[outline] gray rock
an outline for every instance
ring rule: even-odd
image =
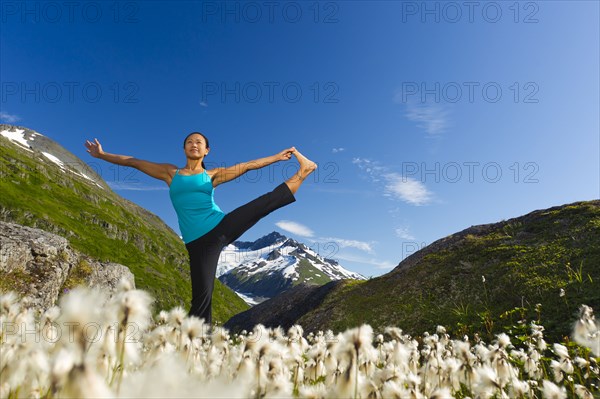
[[[42,309],[46,309],[54,305],[62,292],[80,284],[105,290],[110,293],[114,292],[122,279],[126,280],[134,287],[134,276],[126,266],[114,263],[97,261],[71,248],[67,240],[60,236],[38,229],[0,221],[0,275],[1,279],[0,290],[5,291],[15,291],[18,295],[30,297],[31,306]]]

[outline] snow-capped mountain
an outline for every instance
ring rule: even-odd
[[[0,124],[0,136],[6,138],[23,149],[32,153],[32,156],[38,157],[40,167],[49,162],[58,166],[62,172],[67,173],[86,182],[94,185],[100,188],[108,189],[108,187],[102,178],[93,170],[93,166],[84,163],[76,156],[54,141],[43,135],[30,129],[23,127],[4,124]]]
[[[249,304],[256,304],[273,297],[286,290],[301,283],[316,285],[322,285],[334,280],[347,279],[354,279],[365,280],[364,276],[344,268],[335,260],[324,258],[304,244],[275,232],[273,232],[253,242],[243,242],[237,241],[225,248],[221,254],[218,265],[217,272],[218,279],[235,291]]]

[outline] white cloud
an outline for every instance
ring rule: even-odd
[[[442,133],[446,129],[448,124],[447,117],[448,112],[443,108],[437,104],[433,104],[421,103],[422,104],[407,103],[407,110],[406,115],[409,120],[417,122],[417,126],[424,129],[429,135],[437,135]]]
[[[377,162],[362,158],[354,158],[352,161],[353,164],[357,165],[360,169],[365,171],[372,179],[375,183],[381,181],[381,176],[387,172],[388,168],[381,166]]]
[[[402,97],[402,92],[398,91],[394,97],[394,102],[406,105],[406,111],[405,115],[409,120],[417,123],[417,126],[423,129],[430,135],[434,136],[442,133],[448,128],[448,117],[449,113],[446,107],[438,103],[419,102],[415,100],[407,100]]]
[[[385,190],[386,194],[400,199],[410,204],[420,206],[428,203],[432,200],[432,195],[431,193],[422,182],[410,177],[405,177],[396,173],[389,173],[384,175],[386,182]]]
[[[204,107],[208,107],[208,103],[206,101],[202,101],[198,104],[200,104],[200,106]]]
[[[400,226],[402,227],[397,227],[395,230],[396,236],[397,236],[402,239],[408,240],[412,240],[416,239],[414,237],[409,231],[408,227]]]
[[[4,121],[8,123],[14,123],[20,120],[20,119],[21,118],[16,115],[12,115],[2,111],[0,113],[0,120]]]
[[[342,248],[355,248],[370,253],[374,253],[371,244],[367,242],[334,237],[314,237],[314,232],[308,227],[296,222],[287,220],[283,220],[274,224],[283,230],[290,232],[299,236],[311,238],[314,242],[329,243],[334,243]]]
[[[283,220],[276,223],[278,227],[293,234],[304,237],[313,237],[314,233],[311,229],[299,223],[291,221]]]
[[[331,237],[322,237],[318,240],[329,242],[334,242],[342,248],[350,247],[358,249],[370,253],[374,253],[370,243],[365,242],[356,240],[351,240],[339,238]]]
[[[366,172],[373,182],[378,183],[383,182],[383,187],[384,195],[392,198],[396,198],[413,205],[423,205],[429,203],[432,199],[432,194],[423,183],[413,178],[405,177],[400,174],[394,172],[390,172],[388,167],[382,166],[377,162],[368,159],[354,158],[352,162],[358,166],[362,170]]]
[[[333,148],[332,151],[334,153],[336,153],[345,151],[345,148],[341,147],[337,148]]]

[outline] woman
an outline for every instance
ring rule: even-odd
[[[186,137],[183,144],[184,152],[187,160],[185,167],[179,169],[176,165],[165,163],[155,163],[126,156],[106,153],[97,139],[92,142],[86,140],[87,151],[94,157],[119,165],[133,167],[154,178],[165,181],[169,188],[170,197],[178,217],[179,226],[189,255],[192,286],[192,299],[189,314],[203,319],[210,325],[212,321],[211,303],[217,264],[222,249],[234,241],[262,218],[277,209],[295,201],[294,195],[304,180],[316,169],[317,165],[305,157],[293,147],[286,149],[275,155],[227,167],[222,167],[206,170],[203,160],[210,151],[208,140],[204,135],[198,132],[193,132]],[[233,180],[251,170],[260,169],[276,162],[290,159],[293,154],[299,162],[299,168],[296,174],[270,192],[226,214],[214,202],[214,188],[223,183]]]

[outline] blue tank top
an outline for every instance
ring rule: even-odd
[[[198,238],[212,230],[223,218],[226,214],[214,203],[214,191],[210,176],[205,171],[199,174],[191,175],[180,175],[177,170],[169,187],[169,194],[178,218],[179,225],[183,240],[186,244]]]

